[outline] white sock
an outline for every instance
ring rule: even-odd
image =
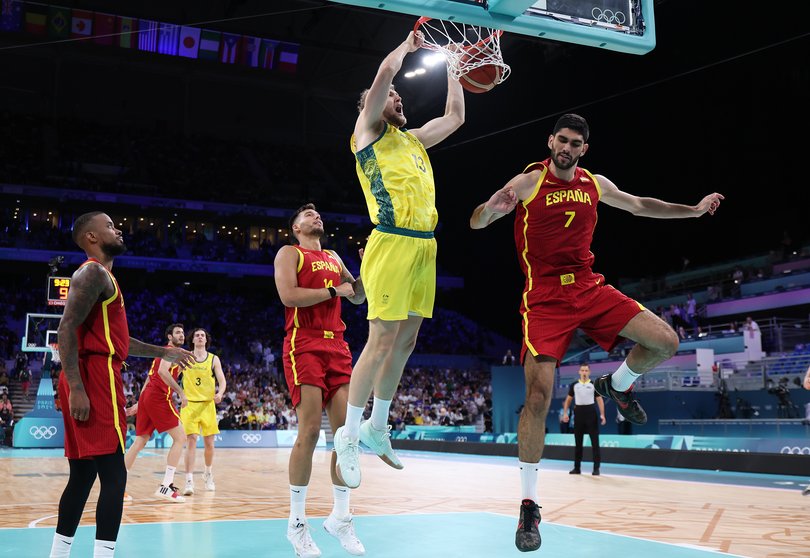
[[[162,483],[162,485],[168,487],[173,483],[176,467],[167,466]]]
[[[529,499],[536,502],[537,500],[537,483],[539,467],[539,463],[528,463],[519,461],[521,480],[521,499]]]
[[[357,407],[347,403],[346,419],[344,426],[344,437],[351,439],[359,439],[359,428],[363,413],[365,407]]]
[[[50,558],[69,558],[74,538],[65,536],[55,533],[53,540]]]
[[[186,473],[186,482],[188,483],[192,483],[193,485],[193,473]]]
[[[333,485],[334,506],[331,514],[340,519],[344,519],[350,515],[350,491],[349,487]]]
[[[206,474],[211,475],[212,475],[212,465],[210,466],[206,465],[204,470]]]
[[[116,544],[116,541],[105,541],[96,539],[95,541],[93,558],[113,558]]]
[[[370,418],[372,427],[377,430],[386,430],[388,423],[389,415],[389,411],[392,401],[380,399],[375,396],[373,400],[373,404]]]
[[[612,379],[611,384],[614,389],[620,392],[627,391],[641,374],[637,374],[628,367],[626,359],[612,375]]]
[[[289,520],[290,524],[304,523],[306,520],[306,514],[305,510],[306,504],[307,485],[303,486],[289,485],[290,489],[290,513]]]

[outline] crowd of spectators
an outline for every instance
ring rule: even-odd
[[[394,429],[401,430],[408,425],[433,425],[449,426],[478,425],[483,431],[491,432],[491,377],[489,372],[446,368],[408,368],[404,372],[396,398],[391,407],[389,421]]]
[[[255,204],[258,191],[265,206],[286,206],[304,199],[318,199],[325,210],[363,212],[365,203],[358,189],[341,187],[340,182],[350,180],[354,185],[354,161],[349,151],[335,151],[309,147],[304,149],[270,141],[262,142],[245,138],[226,139],[200,134],[183,134],[163,129],[144,129],[136,123],[115,125],[68,118],[48,119],[31,115],[3,112],[0,116],[0,133],[7,139],[0,148],[0,182],[53,186],[94,191],[108,191],[171,198]]]

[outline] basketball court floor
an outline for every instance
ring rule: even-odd
[[[779,557],[810,557],[810,497],[801,496],[807,478],[604,464],[601,477],[593,477],[586,462],[581,476],[568,475],[571,462],[543,460],[539,484],[543,545],[536,555],[554,557],[627,556],[664,558],[726,556]],[[363,484],[351,494],[356,530],[370,556],[385,558],[418,557],[454,557],[477,558],[521,555],[513,545],[519,502],[519,476],[514,458],[407,452],[402,452],[406,469],[393,471],[373,455],[363,454]],[[295,555],[285,537],[288,509],[288,484],[286,471],[289,449],[218,449],[215,460],[216,492],[204,492],[200,473],[196,475],[197,493],[184,504],[172,504],[150,498],[166,467],[164,450],[144,450],[130,474],[128,488],[135,501],[126,505],[116,553],[117,557],[291,557]],[[0,555],[21,558],[48,556],[56,520],[58,500],[67,478],[67,463],[60,450],[17,450],[0,450]],[[328,474],[328,450],[317,450],[309,493],[308,512],[315,540],[326,557],[350,556],[320,526],[331,509],[331,485]],[[95,486],[74,543],[73,556],[93,556]]]

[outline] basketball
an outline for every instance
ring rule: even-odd
[[[501,80],[502,76],[500,67],[493,64],[487,64],[473,69],[460,77],[460,82],[463,88],[472,93],[484,93],[494,88]],[[465,54],[462,58],[462,65],[472,63],[474,58],[484,58],[492,54],[489,49],[485,48],[478,52]]]

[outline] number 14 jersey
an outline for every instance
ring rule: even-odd
[[[298,253],[297,275],[298,287],[314,289],[321,289],[338,286],[341,282],[341,263],[330,250],[315,251],[295,246]],[[289,334],[295,329],[318,330],[331,333],[337,333],[345,331],[346,327],[341,318],[341,297],[335,297],[308,307],[285,307],[285,331]]]

